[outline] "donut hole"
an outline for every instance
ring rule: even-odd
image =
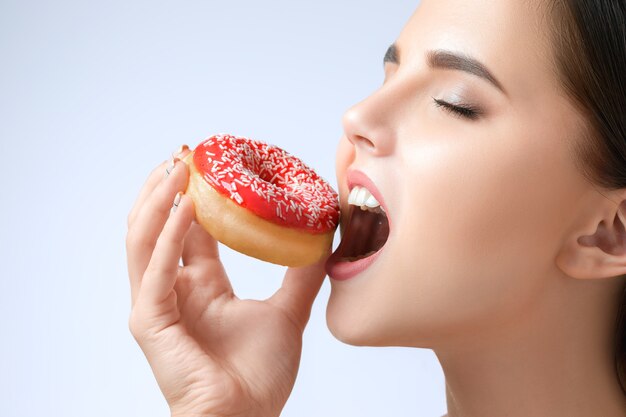
[[[306,190],[307,186],[306,182],[309,174],[305,171],[301,169],[296,169],[292,167],[291,170],[286,168],[276,169],[275,162],[271,151],[261,157],[245,149],[242,154],[240,170],[245,174],[253,178],[257,178],[271,187],[277,190],[283,190],[287,196],[300,202],[299,193]]]
[[[287,182],[286,173],[277,172],[274,167],[275,163],[272,151],[265,154],[256,153],[245,144],[243,146],[241,158],[241,165],[240,169],[247,175],[252,177],[256,177],[265,182],[275,186],[284,186]]]

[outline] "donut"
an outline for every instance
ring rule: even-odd
[[[290,267],[304,266],[315,263],[328,254],[339,220],[338,193],[322,178],[301,160],[276,146],[244,137],[218,133],[205,139],[182,160],[189,166],[189,180],[185,193],[190,196],[194,204],[196,221],[215,239],[234,250],[261,260]]]

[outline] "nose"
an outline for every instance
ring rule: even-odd
[[[382,89],[380,89],[359,103],[356,104],[346,111],[342,119],[343,126],[346,137],[358,151],[366,152],[374,156],[384,156],[392,153],[396,142],[393,114],[394,102]]]

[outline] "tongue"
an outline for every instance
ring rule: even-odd
[[[363,258],[379,250],[385,243],[388,237],[389,231],[389,227],[387,217],[382,213],[377,213],[366,210],[363,210],[358,207],[351,205],[347,225],[341,241],[334,254],[335,257],[345,260],[351,261]]]

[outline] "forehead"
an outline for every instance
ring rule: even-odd
[[[511,95],[536,93],[540,90],[553,89],[557,86],[549,38],[549,21],[544,11],[545,7],[543,3],[550,0],[422,0],[419,6],[406,24],[396,42],[399,48],[401,62],[411,66],[425,66],[424,55],[427,49],[442,49],[462,52],[474,57],[486,65],[505,86]]]

